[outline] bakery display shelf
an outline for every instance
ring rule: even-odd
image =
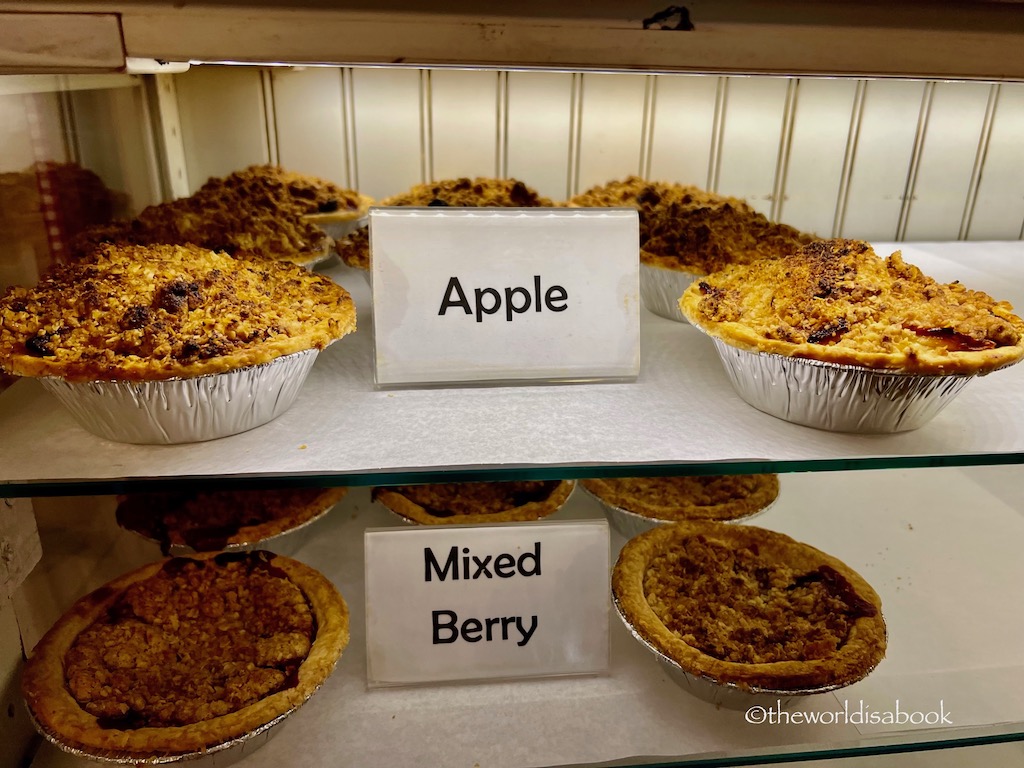
[[[585,477],[597,474],[611,475],[764,471],[795,471],[1024,462],[1024,364],[977,378],[935,419],[916,431],[882,435],[840,434],[790,424],[755,410],[734,393],[709,339],[692,327],[642,312],[642,371],[636,383],[462,387],[381,391],[374,388],[369,287],[362,273],[335,265],[327,271],[353,293],[359,312],[359,331],[327,349],[317,361],[293,408],[273,422],[246,433],[204,443],[170,446],[139,446],[106,441],[81,429],[35,381],[21,381],[0,397],[0,494],[11,496],[114,492],[171,485],[185,479],[197,485],[241,486],[274,483],[363,485],[448,479]],[[905,258],[942,282],[957,280],[1024,308],[1024,241],[987,243],[902,244]],[[891,244],[877,244],[878,253],[889,254]]]
[[[363,532],[366,528],[404,525],[357,488],[336,509],[318,523],[295,556],[325,573],[342,591],[352,610],[352,639],[336,671],[321,690],[266,745],[243,760],[243,766],[387,765],[392,767],[434,765],[499,768],[595,765],[731,765],[909,751],[1024,739],[1024,665],[1018,641],[1024,631],[1024,607],[1015,590],[1024,578],[1024,520],[1019,473],[1014,467],[978,467],[793,474],[782,477],[778,503],[756,521],[759,526],[781,531],[833,554],[861,573],[880,594],[888,631],[887,656],[867,678],[850,687],[804,699],[788,712],[819,713],[852,710],[891,712],[931,712],[941,707],[953,724],[929,728],[876,724],[752,724],[742,710],[719,709],[689,694],[670,679],[610,611],[610,661],[608,675],[367,690],[363,584]],[[155,556],[157,549],[115,527],[110,497],[44,499],[37,502],[44,545],[52,554],[30,579],[56,586],[30,615],[41,626],[24,628],[31,637],[83,592]],[[588,495],[577,491],[554,520],[599,518],[602,507]],[[44,745],[33,762],[34,768],[85,767],[84,763]],[[612,531],[612,558],[625,540]]]

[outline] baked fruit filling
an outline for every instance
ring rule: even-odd
[[[481,514],[495,514],[533,502],[546,500],[559,485],[560,481],[512,481],[506,482],[456,483],[401,486],[390,489],[423,508],[427,513],[435,517],[452,517]]]
[[[155,380],[220,372],[267,361],[284,354],[324,346],[355,329],[355,308],[348,293],[324,276],[313,274],[295,265],[252,258],[237,258],[191,246],[105,246],[87,258],[55,267],[33,288],[13,287],[0,301],[0,367],[19,376],[53,375],[72,380]]]
[[[688,318],[708,332],[738,347],[871,367],[943,372],[987,372],[1024,357],[1024,322],[1012,313],[1011,305],[957,283],[940,284],[903,260],[899,251],[882,260],[865,241],[831,240],[812,243],[783,258],[726,268],[699,281],[684,294],[681,305]]]
[[[502,179],[479,177],[474,179],[464,178],[443,180],[416,185],[404,192],[379,201],[380,206],[412,207],[552,207],[554,203],[517,179]],[[350,266],[369,270],[369,236],[367,228],[360,228],[338,242],[336,248],[343,261]]]
[[[289,488],[252,491],[230,491],[136,494],[119,497],[116,514],[119,525],[158,541],[166,553],[172,546],[187,546],[196,551],[216,551],[232,545],[253,543],[298,527],[314,519],[344,497],[346,488]]]
[[[779,484],[777,476],[772,474],[753,475],[689,476],[676,476],[640,478],[606,478],[582,481],[585,487],[608,504],[657,520],[732,520],[753,514],[774,501],[778,494]]]
[[[246,555],[221,554],[209,562],[180,558],[170,559],[154,576],[129,586],[104,615],[78,635],[65,655],[64,666],[67,688],[82,708],[98,719],[101,727],[121,729],[187,725],[234,712],[297,683],[297,669],[308,654],[317,631],[313,614],[301,590],[273,564],[273,556],[263,552]]]
[[[761,557],[755,547],[731,547],[699,535],[684,539],[679,546],[652,558],[642,582],[647,601],[666,627],[689,645],[721,661],[749,664],[826,659],[836,654],[845,643],[857,618],[875,616],[879,612],[873,604],[859,597],[847,578],[826,564],[808,572]]]
[[[694,186],[647,181],[635,175],[625,179],[594,187],[570,199],[570,205],[580,207],[631,206],[639,211],[641,260],[654,265],[704,274],[733,263],[748,263],[756,259],[779,257],[813,240],[814,236],[799,231],[787,225],[773,223],[742,200],[706,191]]]

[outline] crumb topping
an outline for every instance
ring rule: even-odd
[[[643,258],[661,266],[705,274],[719,269],[726,265],[782,256],[813,240],[814,236],[799,231],[787,225],[771,222],[741,199],[716,194],[691,185],[647,181],[637,176],[630,176],[625,179],[594,187],[569,200],[572,206],[587,207],[629,206],[638,209],[640,217],[640,246]]]
[[[481,514],[495,514],[530,503],[546,500],[559,485],[561,481],[512,481],[508,482],[474,482],[401,486],[387,489],[400,494],[422,507],[434,517],[446,517]]]
[[[721,661],[749,664],[824,659],[834,655],[845,643],[854,622],[861,617],[877,615],[876,605],[860,597],[844,576],[826,564],[806,573],[760,556],[757,547],[733,547],[700,534],[680,540],[675,547],[652,558],[644,575],[643,587],[648,603],[667,628],[687,644]]]
[[[134,219],[88,230],[75,243],[74,250],[79,255],[87,254],[101,244],[190,244],[234,254],[245,252],[266,258],[302,261],[329,248],[328,235],[308,216],[349,211],[355,214],[366,203],[359,193],[318,178],[288,171],[276,166],[264,165],[250,167],[223,178],[211,178],[193,195],[146,208]]]
[[[273,562],[273,554],[255,553],[248,555],[221,555],[209,561],[173,558],[157,574],[126,589],[106,615],[78,635],[64,658],[67,687],[83,709],[98,718],[102,727],[124,729],[187,725],[234,712],[295,684],[298,667],[309,653],[316,631],[315,620],[303,593]]]
[[[552,207],[554,203],[517,179],[500,179],[479,177],[474,179],[462,178],[417,184],[407,191],[381,200],[379,206],[504,207]],[[344,262],[350,266],[369,270],[369,237],[367,228],[360,228],[337,243],[337,251]]]
[[[237,258],[191,246],[106,246],[86,259],[54,267],[34,288],[12,287],[0,301],[0,367],[19,376],[57,375],[70,380],[149,380],[218,372],[268,361],[283,354],[323,346],[355,329],[355,312],[349,294],[330,280],[291,264],[251,258]]]
[[[764,508],[777,497],[779,486],[777,475],[772,474],[751,475],[695,476],[620,478],[606,478],[582,481],[585,487],[607,503],[620,508],[658,520],[732,520],[748,516]]]
[[[345,489],[286,488],[251,491],[225,491],[135,494],[119,497],[116,514],[119,525],[159,541],[165,552],[173,545],[190,547],[196,551],[217,551],[231,544],[250,543],[298,527],[311,520],[334,504],[344,495]]]
[[[879,353],[883,367],[917,367],[918,358],[931,357],[939,366],[954,353],[983,351],[1006,347],[1020,347],[1019,357],[1024,354],[1021,344],[1024,325],[1007,302],[998,302],[985,293],[968,289],[959,283],[941,284],[904,262],[899,251],[882,260],[865,241],[833,240],[815,242],[784,258],[725,269],[694,284],[683,299],[684,308],[698,324],[737,324],[756,339],[780,343],[769,350],[785,352],[781,345],[802,345],[799,355],[833,360],[845,354],[856,364],[858,353]]]

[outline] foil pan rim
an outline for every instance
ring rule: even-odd
[[[239,373],[257,370],[285,360],[297,359],[302,356],[312,353],[317,355],[324,350],[314,347],[310,347],[273,358],[263,362],[219,372],[204,373],[194,376],[179,376],[162,379],[137,380],[123,379],[93,379],[82,381],[70,381],[63,377],[57,376],[47,376],[35,377],[41,381],[51,382],[65,386],[88,385],[96,384],[105,385],[121,385],[130,386],[153,385],[172,382],[195,381],[221,376],[227,373]],[[333,339],[325,345],[324,349],[341,339]]]
[[[701,683],[709,683],[736,694],[755,696],[775,696],[780,698],[811,695],[830,692],[845,687],[853,682],[834,683],[809,688],[778,689],[759,686],[743,686],[730,682],[722,682],[709,675],[695,673],[685,668],[677,661],[656,647],[630,622],[623,609],[618,595],[613,593],[613,603],[619,617],[631,635],[660,661],[685,676]],[[864,674],[870,673],[874,666]]]
[[[765,505],[742,516],[727,519],[715,518],[685,518],[671,519],[650,517],[609,503],[583,485],[579,484],[584,492],[608,509],[612,510],[616,513],[621,514],[637,522],[650,523],[656,525],[669,525],[692,521],[700,521],[717,522],[725,524],[741,524],[771,509],[778,502],[778,495]]]
[[[914,377],[927,379],[950,378],[973,378],[985,374],[956,372],[939,372],[933,373],[871,367],[852,364],[818,360],[813,358],[783,355],[779,353],[748,349],[734,345],[715,335],[701,325],[692,321],[689,323],[714,341],[736,352],[779,361],[785,361],[844,372],[891,377]],[[1006,367],[1016,363],[1009,363]]]

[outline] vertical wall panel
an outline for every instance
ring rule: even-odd
[[[903,196],[910,166],[925,83],[918,81],[879,81],[867,82],[842,228],[841,236],[871,240],[895,240],[900,217]]]
[[[770,214],[785,111],[788,79],[775,77],[729,77],[716,190],[721,193],[746,199],[752,207],[766,215]]]
[[[305,69],[275,68],[271,70],[275,108],[274,113],[279,161],[282,166],[294,171],[316,175],[344,186],[351,186],[347,157],[343,107],[342,69],[314,67]]]
[[[497,156],[498,76],[496,72],[476,70],[436,70],[431,73],[431,106],[432,167],[434,179],[483,176],[492,177],[497,175]]]
[[[715,119],[715,109],[719,78],[706,76],[678,75],[659,75],[656,81],[650,174],[651,179],[692,184],[703,187],[708,184]]]
[[[353,72],[353,106],[355,130],[357,177],[355,181],[360,191],[378,199],[401,192],[422,181],[422,116],[420,94],[420,71],[411,69],[394,69],[356,68]]]
[[[583,101],[581,115],[579,157],[575,191],[582,191],[594,185],[641,172],[641,149],[643,138],[645,93],[646,81],[644,76],[627,74],[584,74],[583,79]]]
[[[67,155],[63,137],[59,93],[0,94],[0,172],[23,171],[38,160],[51,160],[57,162],[66,162],[71,159]],[[37,137],[33,140],[30,120],[33,113],[39,118],[36,125]]]
[[[572,74],[537,72],[510,72],[508,76],[507,147],[507,168],[509,176],[523,181],[541,193],[557,201],[567,197],[571,119]]]
[[[1005,83],[1001,85],[983,169],[967,238],[974,240],[993,239],[1019,239],[1024,225],[1024,83]]]
[[[808,232],[814,232],[823,237],[831,236],[842,179],[844,159],[850,134],[850,123],[857,83],[851,80],[802,79],[799,83],[791,137],[789,160],[785,178],[784,195],[779,205],[779,219]]]
[[[189,189],[193,192],[212,176],[224,176],[249,165],[269,162],[265,111],[260,70],[250,67],[197,66],[178,76],[177,91],[183,139],[188,150],[186,154]]]
[[[985,83],[943,82],[935,85],[904,237],[908,240],[957,240],[959,235],[972,175],[976,160],[991,86]]]

